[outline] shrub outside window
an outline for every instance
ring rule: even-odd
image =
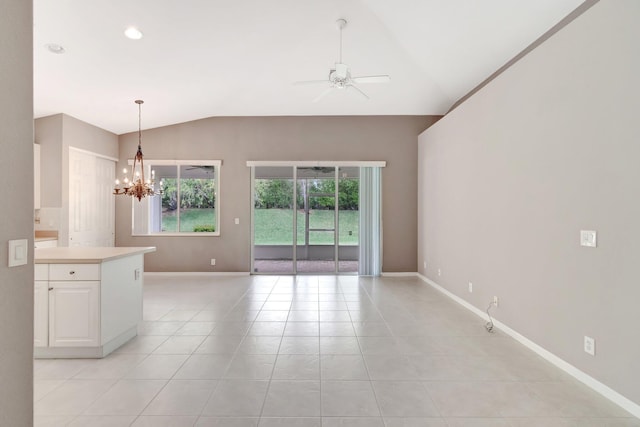
[[[178,235],[211,236],[220,235],[219,226],[219,194],[220,170],[221,161],[206,161],[198,160],[176,161],[150,160],[145,159],[145,174],[153,171],[155,175],[155,186],[156,190],[162,189],[162,193],[154,196],[145,198],[140,202],[133,200],[132,216],[132,235],[153,235],[174,236]]]

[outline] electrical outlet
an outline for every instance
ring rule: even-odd
[[[437,271],[438,276],[441,276],[441,270],[439,267]]]
[[[426,260],[424,261],[423,262],[423,268],[426,269],[427,268],[427,264]]]
[[[471,294],[473,291],[473,286],[472,282],[469,282],[468,285],[468,289]]]
[[[135,269],[134,272],[134,280],[136,280],[136,281],[140,279],[140,273],[141,275],[140,269]]]
[[[235,218],[234,221],[235,225],[239,225],[240,224],[240,220],[239,218]]]
[[[213,257],[210,261],[210,265],[213,266],[217,265],[216,264],[216,259],[214,258]]]
[[[493,305],[497,307],[499,302],[498,296],[494,296],[493,299]]]
[[[595,339],[591,337],[585,336],[584,337],[584,351],[592,356],[595,356]]]

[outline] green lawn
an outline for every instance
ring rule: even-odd
[[[293,210],[281,209],[255,209],[255,245],[291,245],[293,240],[292,231]],[[339,211],[339,244],[344,245],[358,245],[359,211]],[[192,231],[195,226],[210,225],[215,225],[215,209],[183,209],[180,214],[181,232]],[[319,228],[330,229],[334,228],[334,212],[327,210],[315,210],[310,213],[310,228]],[[162,227],[164,232],[176,232],[177,222],[176,211],[163,212]],[[333,232],[310,232],[310,244],[333,244]],[[305,216],[303,212],[298,212],[297,221],[297,232],[298,244],[304,244]]]
[[[293,240],[292,231],[293,211],[285,209],[255,209],[255,245],[291,245]],[[339,244],[344,245],[358,245],[359,211],[339,211]],[[319,228],[330,229],[334,228],[334,212],[327,210],[315,210],[310,213],[310,228]],[[310,232],[310,244],[334,244],[333,237],[333,232]],[[305,216],[304,212],[298,212],[297,219],[297,234],[298,244],[304,244]]]
[[[215,225],[215,209],[183,209],[180,214],[181,232],[192,232],[195,226],[202,226],[206,225],[213,226]],[[162,231],[167,232],[177,232],[177,211],[169,211],[163,212],[162,219]]]

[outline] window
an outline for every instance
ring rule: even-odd
[[[145,160],[145,174],[153,171],[155,175],[155,188],[163,190],[161,194],[145,198],[140,202],[133,200],[132,235],[189,235],[206,236],[219,235],[219,186],[221,161],[175,161]]]

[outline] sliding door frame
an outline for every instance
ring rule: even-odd
[[[293,201],[294,205],[293,220],[293,254],[292,258],[293,266],[293,274],[299,274],[297,268],[297,169],[307,167],[334,167],[335,191],[335,199],[334,252],[335,268],[333,274],[339,274],[339,190],[339,168],[344,167],[386,167],[386,161],[247,161],[246,166],[250,168],[251,192],[250,190],[251,204],[250,251],[250,270],[252,275],[254,273],[255,245],[255,167],[291,167],[293,171]],[[379,240],[382,242],[382,235]]]

